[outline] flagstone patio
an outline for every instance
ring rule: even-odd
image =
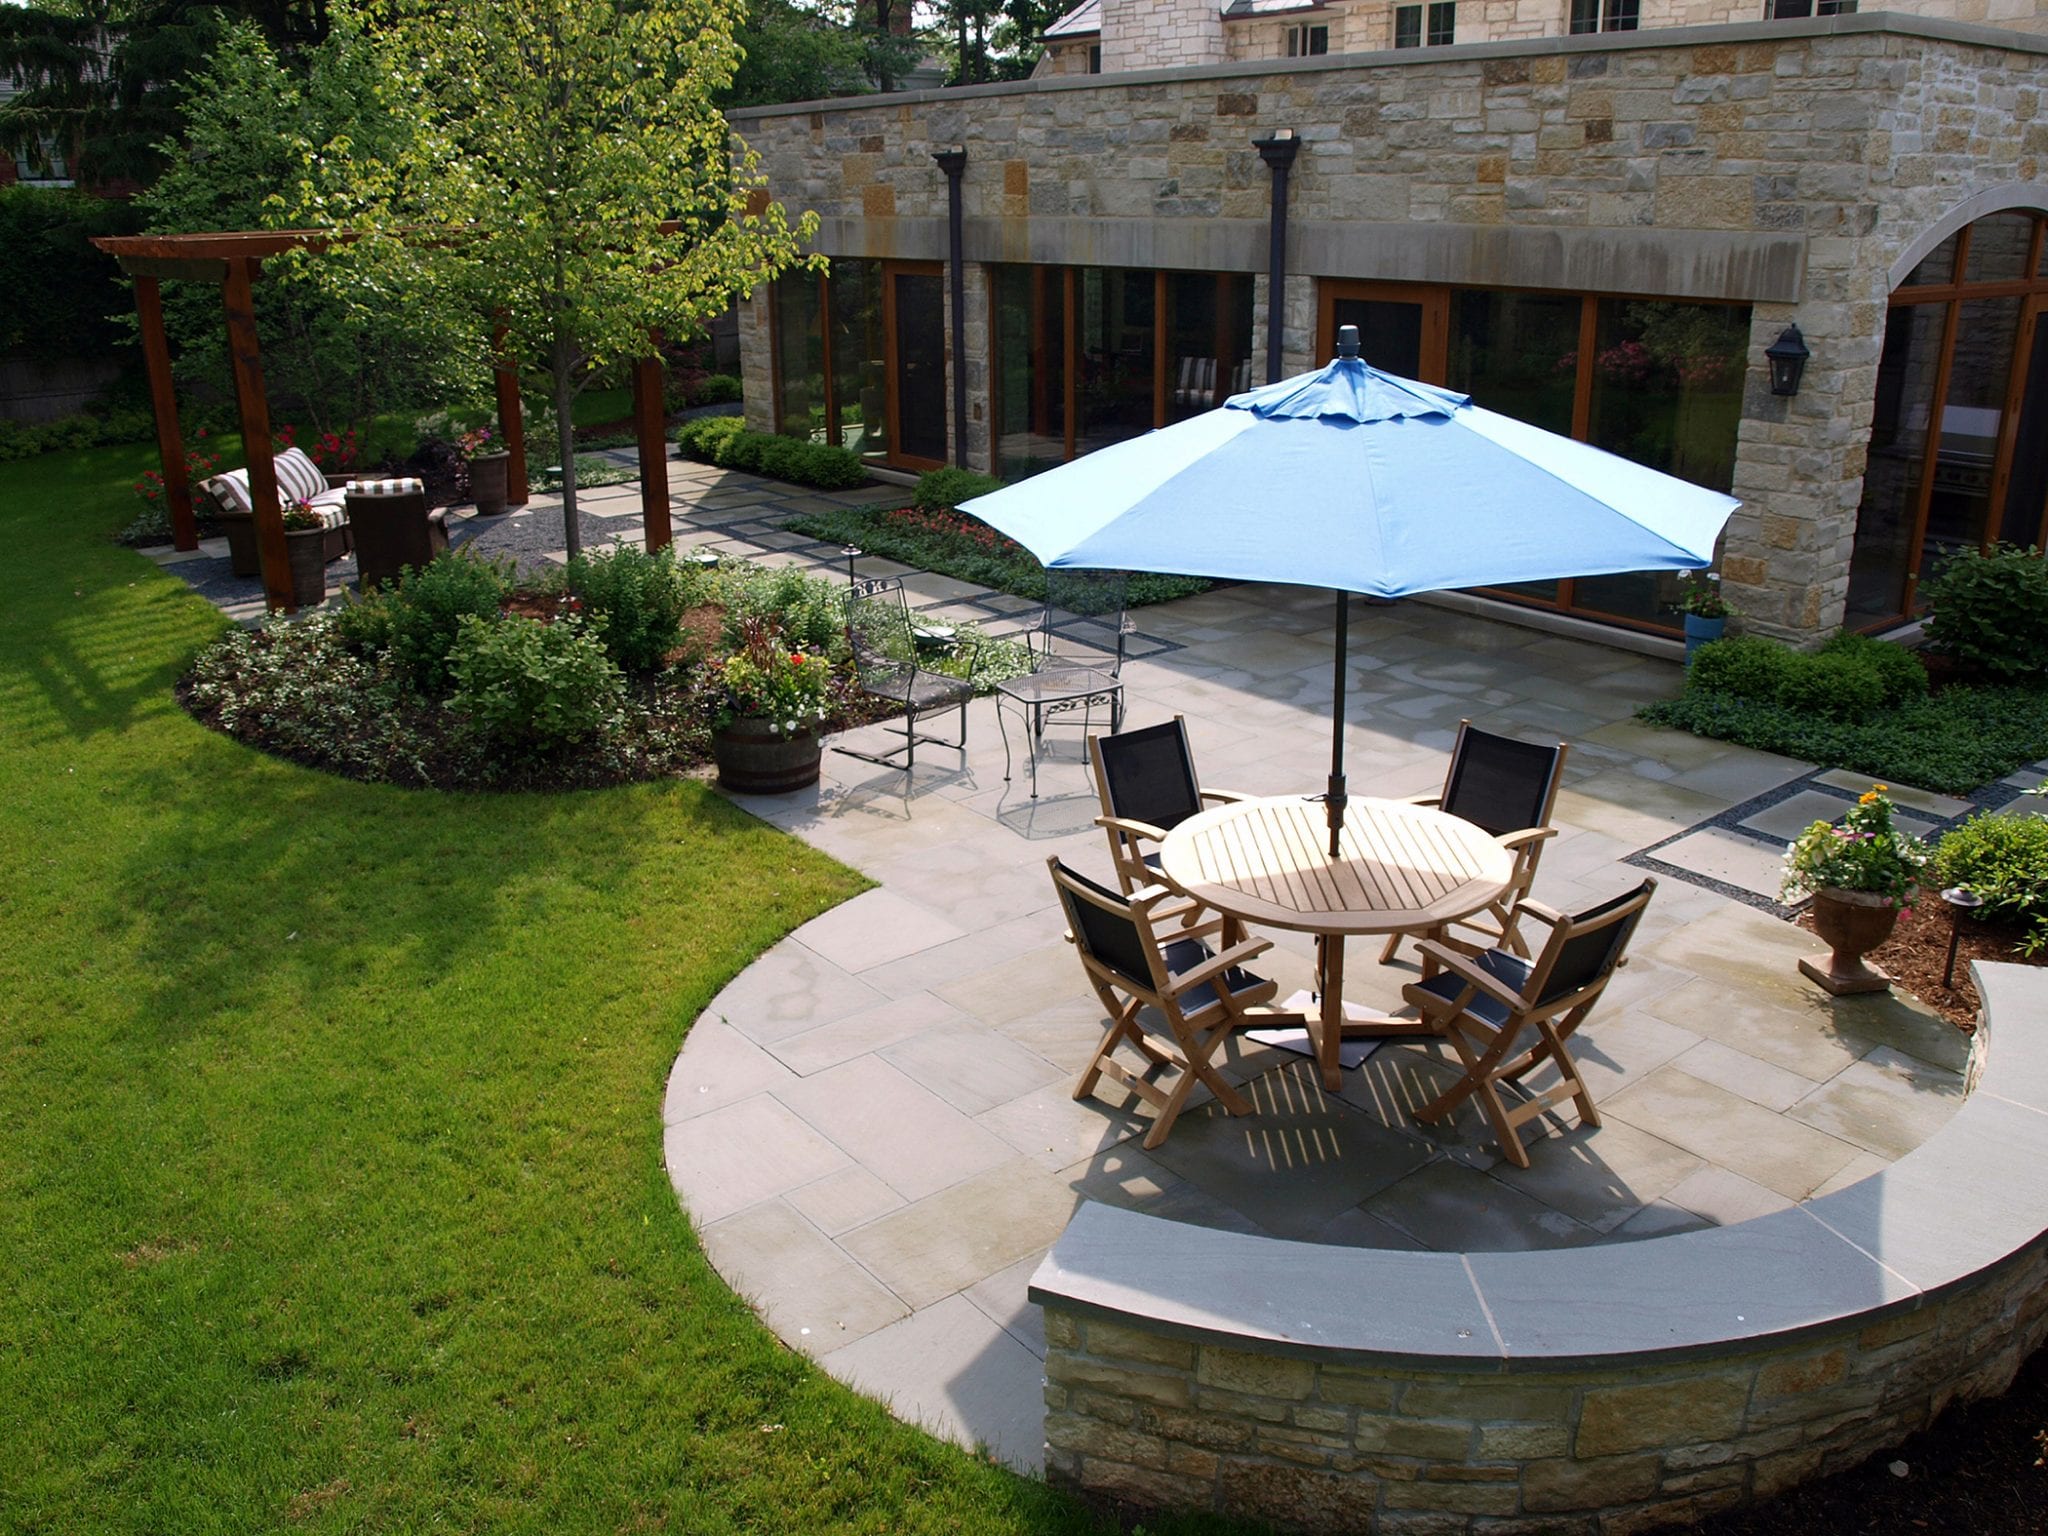
[[[1331,1244],[1478,1251],[1616,1242],[1751,1218],[1853,1183],[1919,1144],[1959,1106],[1964,1038],[1907,998],[1826,998],[1799,978],[1793,962],[1818,946],[1774,909],[1777,859],[1787,830],[1851,802],[1859,780],[1635,722],[1634,708],[1679,687],[1677,663],[1413,602],[1354,608],[1347,744],[1353,794],[1400,796],[1439,788],[1458,720],[1573,747],[1535,895],[1561,909],[1595,901],[1656,872],[1662,879],[1626,967],[1574,1044],[1607,1123],[1597,1133],[1544,1121],[1526,1172],[1503,1163],[1474,1113],[1428,1129],[1409,1114],[1451,1076],[1440,1048],[1389,1043],[1327,1094],[1302,1057],[1236,1040],[1224,1068],[1259,1109],[1247,1119],[1193,1107],[1155,1153],[1139,1148],[1146,1116],[1069,1090],[1104,1024],[1062,932],[1045,860],[1055,855],[1103,879],[1110,867],[1077,730],[1055,730],[1033,801],[1020,760],[1011,782],[991,702],[972,706],[967,753],[924,752],[913,777],[830,752],[817,789],[741,804],[870,875],[875,888],[805,926],[737,977],[692,1027],[663,1103],[666,1164],[715,1265],[785,1340],[904,1415],[1028,1470],[1040,1465],[1042,1334],[1025,1283],[1080,1201],[1098,1200],[1204,1225]],[[1255,793],[1315,792],[1326,774],[1331,684],[1327,593],[1238,585],[1140,612],[1126,680],[1130,724],[1185,715],[1205,783]],[[798,510],[876,501],[873,489],[826,497],[695,464],[671,467],[678,544],[843,573],[842,555],[781,528]],[[457,540],[531,561],[561,558],[559,504],[543,500],[505,519],[456,518]],[[1032,605],[944,578],[905,572],[913,604],[939,617],[1015,627]],[[583,497],[587,540],[638,539],[638,488],[623,485]],[[1375,968],[1363,944],[1350,981],[1353,1000],[1396,1008],[1413,959]],[[1287,991],[1309,984],[1307,941],[1281,934],[1262,965]],[[236,612],[222,550],[166,561]],[[1911,803],[1932,827],[1968,807],[1925,796]],[[864,559],[862,575],[903,570]]]

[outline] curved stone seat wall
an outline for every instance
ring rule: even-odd
[[[1196,1228],[1097,1205],[1084,1206],[1032,1280],[1031,1297],[1045,1309],[1047,1475],[1067,1485],[1153,1507],[1210,1508],[1316,1531],[1626,1532],[1697,1517],[1845,1467],[1921,1428],[1951,1401],[1999,1394],[2048,1331],[2048,971],[1998,964],[1973,966],[1984,1003],[1968,1101],[1938,1133],[1888,1169],[1839,1192],[1744,1224],[1629,1243],[1529,1253],[1411,1253],[1318,1246]]]

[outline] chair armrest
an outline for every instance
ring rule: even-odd
[[[1517,918],[1524,916],[1531,917],[1551,928],[1555,928],[1566,920],[1566,915],[1542,903],[1529,898],[1525,898],[1516,904],[1515,913]]]
[[[1098,827],[1153,841],[1163,841],[1167,834],[1165,829],[1130,818],[1107,816],[1098,816],[1094,821]]]
[[[1467,955],[1436,940],[1420,940],[1416,947],[1426,962],[1433,963],[1456,976],[1470,987],[1485,994],[1511,1010],[1521,1008],[1524,999],[1474,963]],[[1435,1001],[1442,1001],[1436,994],[1428,994]],[[1412,985],[1403,994],[1414,989]]]
[[[1520,830],[1498,835],[1495,840],[1504,849],[1518,852],[1525,848],[1542,842],[1557,835],[1559,829],[1550,826]]]
[[[1202,984],[1213,980],[1233,968],[1263,953],[1272,947],[1272,940],[1259,938],[1245,940],[1230,946],[1190,969],[1171,975],[1168,989],[1169,995],[1176,997]]]
[[[1236,803],[1258,798],[1258,796],[1245,792],[1205,789],[1200,792],[1202,800],[1213,801],[1223,804]]]

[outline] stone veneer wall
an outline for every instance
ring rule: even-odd
[[[1226,60],[1224,26],[1217,0],[1102,0],[1103,70],[1163,68],[1220,63]]]
[[[1811,1338],[1789,1348],[1743,1350],[1595,1371],[1457,1376],[1332,1364],[1240,1351],[1047,1306],[1047,1474],[1054,1482],[1148,1507],[1215,1509],[1318,1532],[1446,1533],[1631,1532],[1694,1519],[1853,1465],[1924,1426],[1951,1401],[1998,1395],[2048,1332],[2048,1251],[2038,1247],[2016,1262],[1917,1311]]]
[[[830,255],[943,259],[945,179],[929,158],[933,145],[964,144],[968,260],[1262,271],[1270,181],[1251,140],[1285,124],[1305,141],[1293,175],[1285,369],[1311,367],[1316,276],[1744,300],[1753,304],[1751,357],[1733,493],[1744,500],[1724,543],[1727,587],[1753,630],[1812,641],[1841,622],[1893,259],[1974,198],[2048,207],[2048,60],[2039,43],[1938,23],[1867,14],[1807,22],[1571,38],[1217,68],[1125,80],[1113,75],[733,113],[734,126],[760,153],[775,197],[826,216],[818,247]],[[1772,397],[1761,349],[1796,318],[1814,354],[1799,396]],[[988,465],[988,326],[969,328],[970,462]],[[750,423],[770,424],[764,306],[742,307]],[[1262,294],[1253,355],[1264,353]]]

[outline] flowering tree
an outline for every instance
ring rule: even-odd
[[[408,127],[395,155],[365,156],[344,139],[311,152],[297,201],[315,224],[355,231],[332,264],[337,278],[366,313],[406,304],[467,315],[479,375],[489,368],[492,325],[504,324],[512,354],[548,375],[562,467],[567,551],[580,551],[572,431],[572,401],[598,368],[647,353],[653,328],[681,338],[698,332],[734,299],[798,260],[798,244],[816,229],[812,214],[792,226],[781,207],[754,194],[761,181],[751,152],[736,144],[712,101],[738,64],[733,32],[742,0],[497,0],[485,6],[449,6],[441,0],[367,0],[368,33],[380,59],[378,91]]]

